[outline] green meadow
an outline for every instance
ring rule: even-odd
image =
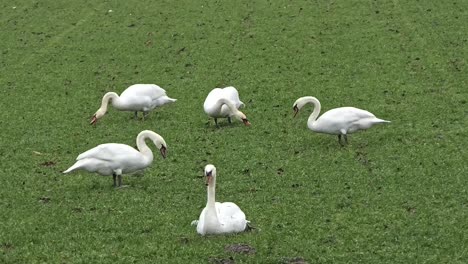
[[[2,130],[0,141],[0,263],[468,263],[468,86],[467,82],[468,34],[468,1],[413,0],[405,1],[356,0],[174,1],[165,0],[119,1],[20,0],[0,2],[0,122]],[[127,188],[113,189],[111,177],[103,177],[82,171],[62,175],[79,154],[100,144],[114,142],[135,146],[136,135],[147,128],[163,136],[168,146],[168,156],[164,160],[151,143],[155,156],[153,163],[141,176],[122,176]],[[353,106],[370,111],[380,118],[393,121],[349,136],[349,145],[340,147],[336,136],[311,132],[305,125],[313,107],[307,105],[294,119],[292,105],[301,96],[316,96],[322,103],[322,112],[341,106]],[[250,232],[233,235],[201,237],[190,223],[198,217],[207,200],[203,169],[210,162],[218,168],[216,200],[234,202],[240,206],[256,229]],[[132,113],[113,109],[93,127],[89,122],[107,91],[120,93],[134,83],[154,83],[166,89],[168,95],[179,101],[153,111],[146,120],[135,120]],[[243,110],[252,124],[250,128],[237,121],[219,120],[219,129],[203,110],[203,103],[211,88],[235,85],[245,106]]]

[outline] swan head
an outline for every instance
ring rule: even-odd
[[[106,113],[107,111],[101,108],[97,110],[97,111],[93,116],[90,123],[91,125],[95,125],[97,123],[98,119],[102,118]]]
[[[310,98],[314,98],[313,97],[307,96],[306,97],[302,97],[296,100],[293,105],[294,117],[298,114],[302,107],[308,103]]]
[[[240,121],[244,123],[244,125],[248,126],[252,125],[251,124],[247,118],[245,114],[240,111],[238,111],[232,115],[234,116],[234,117]]]
[[[300,109],[298,108],[297,104],[294,104],[293,106],[294,116],[292,117],[296,117],[296,116],[299,112]]]
[[[293,105],[294,117],[296,117],[300,110],[305,104],[305,100],[304,102],[303,98],[298,98],[300,99],[297,99]]]
[[[154,144],[159,150],[163,158],[166,158],[167,152],[167,145],[163,137],[156,133],[150,130],[144,130],[139,133],[137,137],[137,147],[140,148],[139,144],[146,139],[151,139]]]
[[[206,165],[204,170],[204,174],[206,177],[206,184],[207,186],[211,185],[214,177],[216,177],[216,167],[214,165],[210,164],[209,164],[207,165]]]
[[[155,133],[154,132],[155,136],[152,140],[153,142],[160,151],[161,154],[164,159],[166,158],[167,154],[167,145],[164,139],[159,135]]]

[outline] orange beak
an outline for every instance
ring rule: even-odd
[[[97,115],[94,115],[91,120],[90,124],[93,125],[95,125],[96,124],[98,120],[96,116]]]
[[[251,123],[246,119],[242,119],[243,122],[245,126],[251,126]]]

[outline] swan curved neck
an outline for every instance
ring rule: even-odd
[[[120,98],[118,94],[114,92],[109,92],[105,94],[102,100],[101,107],[99,107],[105,111],[107,111],[107,110],[109,102],[110,100],[112,104],[115,108],[120,108],[121,104],[121,102]]]
[[[239,112],[238,111],[235,105],[229,100],[224,98],[220,98],[215,104],[214,106],[216,109],[220,109],[224,104],[228,107],[231,113],[232,114],[237,113],[235,112]]]
[[[152,139],[153,141],[155,140],[159,140],[158,138],[154,138],[153,135],[152,135],[148,133],[142,132],[137,137],[136,141],[137,147],[140,152],[141,153],[151,161],[153,160],[153,154],[151,150],[147,145],[145,141],[148,138]]]
[[[319,100],[314,97],[304,97],[304,104],[308,104],[309,103],[314,105],[314,109],[310,116],[309,116],[307,124],[310,129],[312,130],[314,124],[318,117],[321,110],[321,105],[319,101]]]

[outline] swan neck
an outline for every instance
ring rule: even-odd
[[[307,100],[306,103],[310,103],[314,105],[314,109],[310,116],[309,115],[308,121],[307,123],[309,128],[312,128],[313,125],[317,119],[321,110],[321,105],[319,101],[315,98],[314,97],[310,97],[305,100]]]
[[[121,102],[120,98],[118,94],[114,92],[109,92],[105,94],[102,100],[101,107],[104,111],[107,111],[108,106],[109,102],[110,101],[114,107],[119,108],[121,104]]]
[[[136,140],[137,147],[140,152],[141,153],[151,162],[153,159],[153,154],[151,150],[147,145],[145,141],[148,138],[150,138],[154,140],[160,140],[158,139],[153,138],[151,134],[148,134],[143,132],[139,134]]]
[[[215,176],[211,176],[214,177],[210,180],[212,181],[211,184],[208,185],[207,190],[207,197],[208,195],[207,202],[207,207],[210,208],[215,208],[215,194],[216,182],[216,178]]]
[[[220,109],[224,104],[228,107],[232,115],[238,111],[235,105],[230,100],[223,98],[221,98],[216,102],[215,107],[216,109]]]

